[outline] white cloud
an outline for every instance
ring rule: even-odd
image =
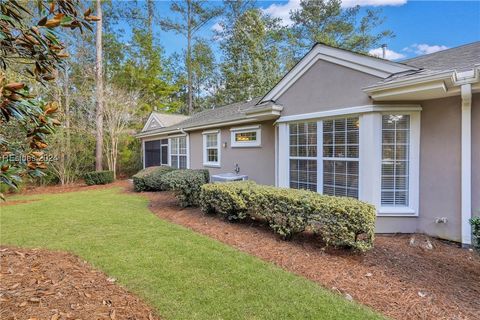
[[[289,0],[288,2],[281,4],[272,4],[268,7],[266,9],[262,9],[263,12],[273,17],[274,18],[280,18],[282,22],[283,25],[289,25],[293,24],[290,18],[290,11],[296,10],[300,8],[300,0]]]
[[[272,4],[268,7],[261,10],[266,14],[268,14],[275,18],[280,18],[283,25],[290,25],[293,23],[290,19],[290,13],[292,10],[296,10],[300,8],[300,0],[288,0],[288,2],[283,2],[280,4]],[[408,0],[342,0],[342,7],[347,8],[353,7],[357,5],[364,6],[396,6],[405,4]]]
[[[415,54],[422,55],[433,53],[444,50],[450,48],[444,45],[438,45],[418,44],[413,44],[408,47],[404,48],[403,51],[410,52],[414,52]]]
[[[403,5],[407,3],[407,0],[342,0],[342,7],[347,8],[357,6],[357,5],[362,6],[398,6]]]
[[[223,29],[222,25],[218,22],[214,24],[211,28],[211,30],[218,32],[222,32],[223,30]]]
[[[385,58],[388,60],[397,60],[405,58],[405,55],[394,51],[387,48],[386,50],[386,54]],[[377,48],[369,50],[369,54],[381,58],[383,57],[383,49],[381,48]]]

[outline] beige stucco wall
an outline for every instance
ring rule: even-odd
[[[277,103],[281,104],[284,108],[282,112],[282,116],[316,112],[320,111],[371,104],[371,99],[361,89],[382,80],[380,78],[345,67],[321,60],[319,60],[288,89],[277,99]]]
[[[446,99],[439,99],[422,102],[421,128],[420,179],[420,208],[418,229],[431,235],[456,241],[461,241],[461,98],[457,96]],[[435,217],[447,217],[448,221],[446,224],[439,224],[434,221]]]
[[[480,216],[480,93],[478,93],[473,95],[472,100],[472,205],[473,215]]]
[[[275,128],[272,121],[267,122],[253,123],[250,125],[261,124],[261,147],[235,148],[231,147],[230,127],[214,128],[208,130],[218,129],[221,130],[221,167],[217,168],[203,167],[203,143],[202,130],[189,133],[190,145],[190,167],[193,169],[207,168],[213,174],[233,172],[236,163],[238,163],[240,170],[240,174],[248,175],[250,180],[256,181],[257,183],[275,185]],[[227,148],[223,147],[223,142],[227,142]]]

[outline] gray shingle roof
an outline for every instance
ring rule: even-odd
[[[447,70],[461,70],[470,69],[477,64],[480,64],[480,41],[468,44],[434,53],[425,55],[402,61],[400,62],[402,63],[417,67],[434,71]]]
[[[414,67],[421,68],[420,70],[414,70],[391,75],[391,76],[379,82],[379,84],[390,82],[409,80],[425,76],[429,76],[449,71],[463,71],[473,69],[476,65],[480,65],[480,41],[468,44],[430,54],[425,55],[402,61],[400,62]]]
[[[179,128],[186,129],[199,126],[243,119],[245,118],[245,111],[249,109],[256,108],[262,106],[263,104],[257,106],[257,104],[262,98],[258,97],[248,101],[234,103],[218,108],[205,110],[201,112],[194,114],[183,121],[180,122],[168,127],[149,131],[149,133],[159,133],[172,131]]]

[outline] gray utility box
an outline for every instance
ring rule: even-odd
[[[233,173],[221,173],[223,174],[211,175],[210,180],[212,183],[215,182],[222,182],[241,181],[248,180],[248,176],[246,175],[241,175]]]

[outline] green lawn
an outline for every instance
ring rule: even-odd
[[[116,279],[123,285],[152,305],[164,319],[378,319],[382,317],[366,308],[346,300],[325,290],[316,284],[209,238],[157,218],[147,208],[148,201],[140,196],[121,193],[118,188],[61,194],[28,196],[20,199],[41,199],[39,201],[0,207],[0,244],[30,247],[40,247],[73,252]]]

